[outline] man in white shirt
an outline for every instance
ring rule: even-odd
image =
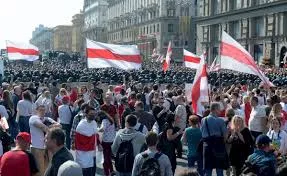
[[[73,110],[71,106],[70,108],[70,98],[68,96],[64,96],[62,99],[62,105],[61,105],[58,107],[59,121],[62,126],[62,128],[65,132],[66,138],[66,146],[69,150],[71,146],[71,141],[70,134],[71,130],[72,116],[72,112]]]
[[[34,115],[30,117],[29,122],[31,138],[32,138],[31,152],[34,156],[36,159],[38,167],[39,167],[40,175],[44,175],[45,170],[48,163],[45,159],[45,133],[47,133],[49,129],[49,127],[57,127],[61,126],[56,122],[50,118],[45,118],[45,106],[41,105],[37,107],[36,112],[37,110],[37,115]]]
[[[251,100],[251,105],[252,109],[250,115],[250,116],[248,124],[249,130],[250,130],[252,135],[255,139],[266,130],[267,121],[266,112],[264,107],[258,105],[258,98],[256,97],[252,97]]]
[[[182,130],[183,131],[184,131],[186,127],[187,115],[186,108],[184,104],[184,98],[183,96],[180,96],[176,97],[176,104],[177,106],[175,112],[175,127],[178,127],[179,129],[178,131]],[[177,147],[177,153],[179,158],[183,157],[182,156],[182,145],[181,140],[182,134],[176,138],[178,146]]]
[[[98,144],[99,148],[100,151],[101,149],[100,143],[98,140],[97,128],[97,124],[95,121],[96,111],[93,107],[87,106],[85,111],[85,115],[86,115],[85,119],[82,119],[78,125],[76,129],[75,138],[76,160],[76,161],[81,167],[83,171],[83,175],[85,176],[86,175],[90,176],[95,175],[96,171],[96,163],[94,155],[96,148],[96,144]]]

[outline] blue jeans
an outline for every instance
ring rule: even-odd
[[[216,169],[216,175],[219,176],[224,176],[223,173],[223,169]],[[206,169],[205,172],[205,176],[212,176],[212,169]]]
[[[62,128],[65,133],[66,137],[66,142],[65,140],[66,146],[69,150],[71,147],[71,137],[70,139],[71,126],[67,124],[61,124],[62,126]]]
[[[201,157],[199,156],[190,156],[192,157],[188,157],[188,166],[189,168],[193,168],[195,166],[195,162],[197,162],[197,170],[200,175],[201,176],[203,176],[203,161]]]
[[[19,128],[20,132],[25,132],[30,133],[29,120],[30,116],[19,116],[19,121],[18,125],[19,123]]]

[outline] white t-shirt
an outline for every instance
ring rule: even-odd
[[[44,98],[42,95],[36,100],[35,105],[37,107],[41,105],[42,105],[42,101]]]
[[[9,117],[8,113],[6,109],[3,105],[0,105],[0,113],[1,117],[5,117],[7,120]]]
[[[107,119],[103,119],[101,124],[101,128],[103,128],[104,129],[102,139],[103,142],[113,142],[115,138],[116,135],[115,124],[111,124],[109,120]]]
[[[45,111],[46,113],[50,113],[52,108],[53,104],[52,100],[49,98],[46,98],[42,99],[42,100],[41,104],[45,106]]]
[[[31,101],[25,100],[20,100],[17,105],[17,109],[18,109],[19,116],[31,116],[33,112],[33,103],[29,102]]]
[[[44,119],[41,119],[39,116],[35,115],[33,116],[31,116],[29,120],[30,131],[32,143],[31,147],[32,146],[34,148],[41,149],[45,149],[45,139],[44,132],[39,128],[35,126],[38,123],[43,123]]]
[[[264,107],[262,106],[258,106],[254,108],[252,108],[250,115],[248,126],[251,131],[260,132],[264,132],[264,131],[266,127],[266,112]]]
[[[267,134],[268,137],[272,140],[272,144],[279,147],[279,150],[283,155],[287,153],[287,134],[284,130],[280,130],[279,135],[274,130],[270,130]]]
[[[175,125],[175,126],[181,128],[181,129],[185,129],[186,128],[186,124],[187,116],[186,107],[183,105],[178,105],[176,108],[175,112],[175,116],[180,118],[177,120],[176,118]]]
[[[72,116],[71,110],[72,112],[73,110],[71,106],[70,108],[72,109],[70,110],[68,105],[60,105],[58,109],[59,118],[59,122],[62,124],[70,124]]]
[[[94,166],[94,155],[96,150],[93,151],[84,151],[76,150],[76,161],[81,167],[82,168],[89,168]],[[89,123],[86,119],[82,119],[78,125],[76,129],[76,132],[81,134],[85,136],[91,136],[95,134],[97,134],[97,123],[94,121],[93,121]],[[96,145],[95,148],[96,149]]]

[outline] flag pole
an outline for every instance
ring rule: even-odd
[[[222,90],[222,88],[221,81],[222,83],[221,78],[221,48],[222,34],[222,29],[223,31],[222,26],[222,24],[218,24],[220,25],[219,36],[219,51],[218,55],[219,65],[218,77],[219,83],[219,88],[221,92]]]

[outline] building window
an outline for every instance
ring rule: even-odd
[[[156,31],[156,26],[154,24],[153,29],[154,34]]]
[[[167,16],[172,17],[176,16],[175,15],[175,9],[168,9],[167,12]]]
[[[257,63],[261,63],[263,56],[263,44],[258,44],[260,45],[254,45],[254,58]]]
[[[157,26],[157,32],[159,32],[160,25],[158,23]]]
[[[172,24],[168,24],[168,32],[173,32],[174,30],[174,25]]]
[[[255,31],[255,36],[264,36],[264,21],[263,17],[258,17],[254,19]]]

